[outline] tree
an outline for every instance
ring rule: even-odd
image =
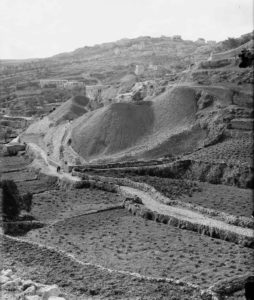
[[[253,54],[250,50],[244,49],[243,49],[239,55],[238,55],[241,61],[239,65],[240,68],[244,68],[252,66],[254,63],[254,52]]]
[[[12,180],[3,180],[1,185],[2,187],[2,210],[4,218],[11,219],[13,219],[12,220],[17,218],[20,212],[20,208],[19,199],[20,198],[18,190],[16,185],[14,181]]]
[[[13,220],[17,219],[21,211],[22,210],[26,210],[27,212],[31,211],[33,195],[29,192],[22,196],[20,196],[16,183],[12,180],[3,180],[1,184],[2,190],[2,210],[4,218],[11,220]]]

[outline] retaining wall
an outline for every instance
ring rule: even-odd
[[[168,224],[175,227],[182,229],[193,231],[203,235],[207,235],[213,238],[216,238],[235,243],[247,247],[254,248],[254,242],[253,237],[242,236],[242,235],[223,229],[217,228],[210,226],[196,223],[185,220],[179,219],[175,217],[162,214],[152,211],[144,206],[136,203],[132,203],[131,201],[124,201],[124,205],[127,209],[129,211],[134,215],[140,216],[148,220],[152,220],[159,223]],[[131,196],[130,194],[125,196]]]

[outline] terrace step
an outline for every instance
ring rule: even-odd
[[[252,138],[253,133],[251,133],[253,132],[249,130],[245,130],[241,129],[243,130],[233,129],[226,129],[225,132],[225,136],[233,138]]]
[[[254,120],[253,118],[239,118],[237,119],[232,119],[230,123],[230,128],[234,129],[243,130],[253,130]]]

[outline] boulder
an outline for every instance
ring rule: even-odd
[[[58,286],[56,285],[52,285],[48,286],[42,287],[37,291],[37,294],[42,296],[42,300],[47,300],[52,296],[56,296],[56,297],[60,295],[61,292]]]
[[[2,289],[10,291],[20,290],[19,289],[21,282],[20,278],[13,280],[11,280],[7,282],[2,285]]]
[[[31,280],[26,280],[24,281],[23,281],[22,285],[22,289],[25,290],[29,287],[35,285],[35,283]]]

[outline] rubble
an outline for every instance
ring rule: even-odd
[[[0,276],[0,281],[1,291],[8,293],[13,293],[14,299],[21,300],[67,300],[63,295],[60,289],[56,284],[50,285],[46,285],[34,282],[31,280],[23,280],[15,275],[11,269],[2,270]],[[8,297],[3,299],[9,299]]]

